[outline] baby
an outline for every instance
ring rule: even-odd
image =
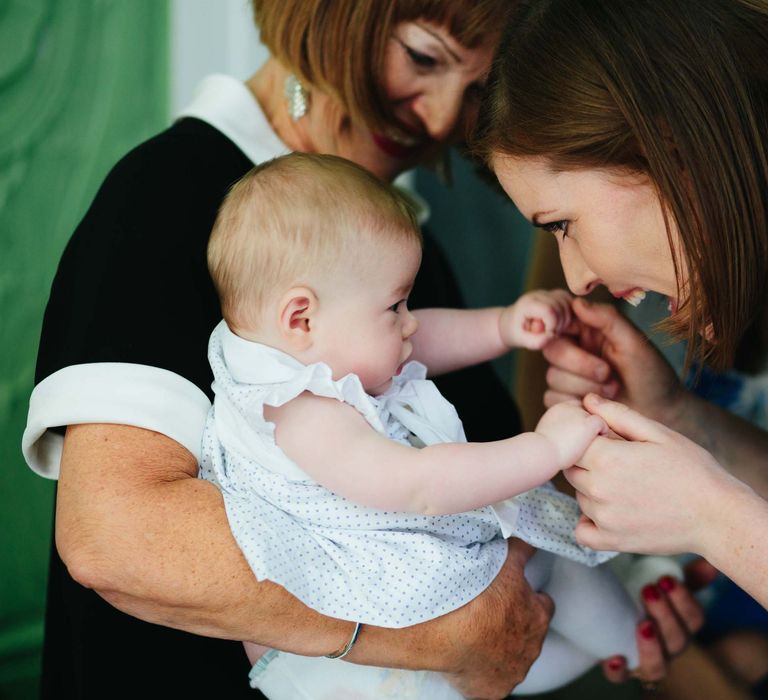
[[[491,443],[467,443],[457,412],[426,377],[496,357],[514,347],[540,348],[570,322],[570,296],[562,291],[529,293],[509,307],[467,311],[435,309],[410,313],[406,302],[421,260],[420,233],[408,204],[398,192],[348,161],[329,156],[291,154],[258,166],[235,185],[222,206],[209,243],[209,267],[220,298],[224,319],[211,336],[209,352],[216,397],[205,431],[201,475],[221,488],[233,534],[258,579],[272,580],[324,615],[368,624],[398,628],[431,619],[463,605],[487,588],[505,561],[507,536],[521,537],[540,549],[525,569],[530,584],[552,595],[557,608],[542,653],[517,693],[541,693],[569,682],[603,658],[622,653],[634,667],[636,608],[611,571],[598,565],[613,555],[578,546],[571,534],[579,514],[575,501],[546,485],[558,471],[575,463],[605,425],[574,403],[549,408],[534,431]],[[250,679],[268,698],[327,697],[460,699],[460,695],[438,674],[366,667],[268,650],[254,665]],[[249,656],[255,661],[263,649],[250,645]]]

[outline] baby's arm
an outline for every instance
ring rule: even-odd
[[[528,490],[547,481],[559,470],[575,463],[604,426],[602,420],[587,413],[575,402],[558,404],[546,413],[535,432],[526,433],[504,440],[485,443],[447,443],[416,449],[393,441],[375,431],[354,408],[337,401],[305,393],[284,406],[266,411],[267,418],[276,424],[275,439],[280,448],[313,479],[335,493],[360,504],[381,509],[434,515],[461,512],[488,505]]]
[[[554,337],[565,331],[571,320],[571,295],[563,290],[537,290],[521,296],[516,303],[509,306],[470,310],[446,309],[424,309],[413,312],[419,322],[418,330],[411,340],[414,348],[412,357],[429,367],[430,375],[438,375],[499,357],[513,348],[521,347],[533,350],[539,350]]]

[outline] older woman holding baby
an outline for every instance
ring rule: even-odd
[[[292,150],[338,154],[389,180],[413,164],[435,162],[446,143],[464,138],[474,121],[499,32],[511,8],[508,0],[454,2],[353,0],[256,2],[254,14],[273,57],[244,84],[220,75],[206,80],[194,102],[171,128],[134,150],[114,167],[64,253],[46,312],[25,446],[28,461],[39,472],[58,479],[56,551],[52,556],[43,684],[44,693],[77,698],[105,696],[117,682],[126,690],[253,697],[244,681],[245,658],[239,644],[221,640],[246,639],[305,655],[327,655],[345,647],[354,624],[318,615],[272,583],[256,581],[230,534],[220,495],[214,486],[197,479],[200,437],[211,394],[205,345],[220,312],[204,261],[207,239],[219,205],[228,188],[255,164]],[[519,682],[538,653],[551,611],[549,600],[530,591],[521,574],[530,549],[513,542],[507,564],[487,591],[468,605],[438,619],[400,631],[367,627],[347,659],[357,663],[444,671],[468,695],[496,698]],[[473,439],[492,439],[517,428],[514,406],[486,366],[446,380],[441,388],[459,409]],[[457,306],[455,287],[434,244],[426,242],[425,269],[414,296],[417,305]],[[639,636],[644,669],[658,665],[662,650],[657,640]],[[473,420],[473,394],[481,393],[497,422]],[[657,610],[656,618],[682,630],[672,606]]]
[[[651,289],[669,298],[670,317],[663,326],[688,342],[688,358],[727,368],[746,342],[764,371],[768,304],[768,150],[765,139],[768,122],[768,2],[745,0],[713,0],[690,2],[548,0],[519,3],[502,49],[482,148],[507,193],[534,224],[555,236],[569,288],[582,296],[602,284],[617,297],[637,302]],[[651,553],[699,552],[764,605],[768,606],[768,553],[763,536],[768,526],[768,434],[685,390],[660,354],[613,307],[577,300],[573,306],[581,325],[576,335],[554,341],[544,352],[549,361],[547,404],[582,396],[587,409],[602,417],[617,435],[597,438],[578,465],[566,471],[584,513],[576,532],[578,541],[594,547]],[[660,600],[677,594],[674,581],[655,593]]]

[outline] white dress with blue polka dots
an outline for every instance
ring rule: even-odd
[[[282,452],[274,441],[274,425],[264,419],[263,406],[281,406],[305,391],[345,402],[360,411],[372,428],[401,443],[421,446],[441,442],[467,441],[455,408],[441,396],[420,363],[408,363],[385,394],[375,398],[366,394],[357,375],[334,381],[329,367],[322,363],[306,366],[277,349],[239,338],[222,322],[212,333],[209,348],[216,397],[204,431],[201,476],[217,484],[222,491],[231,530],[257,578],[277,582],[310,607],[328,616],[388,627],[402,627],[425,621],[454,610],[479,595],[493,580],[507,557],[504,536],[518,536],[539,547],[594,566],[612,555],[579,547],[571,536],[579,512],[574,500],[545,486],[494,506],[454,515],[430,516],[381,511],[352,503],[316,483]]]

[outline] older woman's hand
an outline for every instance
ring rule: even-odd
[[[437,619],[444,622],[444,633],[440,637],[451,647],[442,652],[442,659],[452,670],[444,674],[452,685],[466,697],[477,698],[504,698],[524,679],[530,667],[539,655],[554,607],[551,599],[546,594],[534,592],[525,580],[523,573],[526,562],[536,550],[520,540],[512,539],[509,543],[509,553],[505,565],[489,587],[477,598],[453,613]]]

